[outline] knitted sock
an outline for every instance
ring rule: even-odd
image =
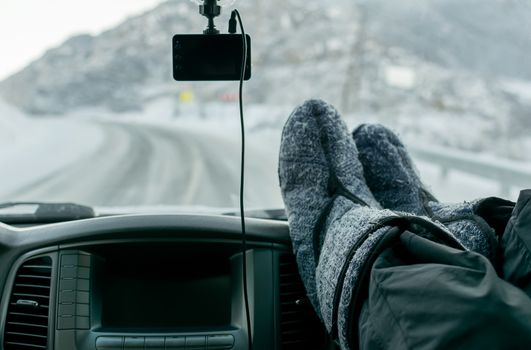
[[[394,133],[384,126],[377,124],[362,124],[354,130],[353,137],[359,152],[359,159],[363,165],[366,182],[373,194],[384,208],[420,215],[428,215],[427,201],[436,201],[435,197],[426,190],[419,177],[412,161],[405,147]]]
[[[493,230],[482,217],[476,214],[476,208],[482,201],[467,202],[454,204],[441,204],[425,188],[404,145],[392,131],[381,125],[361,124],[352,134],[359,151],[359,159],[363,165],[367,184],[376,198],[384,208],[411,213],[418,215],[425,215],[444,224],[466,248],[481,254],[490,259],[494,259],[496,248],[496,238]]]
[[[360,271],[372,250],[390,228],[381,223],[398,216],[390,211],[380,209],[379,203],[375,200],[364,181],[362,166],[358,159],[356,146],[338,112],[331,106],[322,101],[312,100],[295,109],[286,123],[282,135],[279,164],[280,185],[287,212],[292,242],[300,273],[310,300],[327,328],[338,336],[342,349],[348,349],[349,314],[352,292],[356,287]]]

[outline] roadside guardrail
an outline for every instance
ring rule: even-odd
[[[414,159],[424,161],[438,165],[441,169],[441,173],[443,177],[447,175],[450,170],[457,170],[496,181],[500,186],[500,193],[503,195],[508,195],[512,187],[521,188],[531,188],[531,163],[520,162],[457,150],[434,147],[427,148],[412,146],[408,147]]]

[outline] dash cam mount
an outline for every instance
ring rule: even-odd
[[[221,4],[228,1],[208,0],[194,0],[199,6],[199,13],[208,18],[208,25],[202,34],[176,34],[173,38],[173,76],[176,81],[240,81],[243,75],[243,80],[249,80],[251,76],[251,39],[249,35],[236,34],[237,28],[236,14],[237,10],[233,11],[229,24],[229,34],[222,34],[215,28],[214,19],[221,14]],[[245,69],[241,68],[245,63]]]
[[[205,16],[208,20],[208,25],[204,32],[202,33],[206,34],[219,34],[219,30],[216,29],[214,22],[214,18],[221,14],[221,6],[218,5],[217,0],[204,0],[202,5],[199,6],[199,11],[201,15]]]

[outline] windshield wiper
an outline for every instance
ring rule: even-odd
[[[95,217],[95,212],[91,207],[74,203],[55,203],[33,202],[7,202],[5,203],[0,203],[0,222],[11,224],[42,223],[49,223],[85,219]]]
[[[274,209],[267,209],[245,210],[245,216],[247,217],[261,219],[266,219],[283,221],[287,221],[287,216],[285,210],[281,208]],[[240,216],[239,210],[234,212],[229,212],[223,213],[223,215],[234,216]]]

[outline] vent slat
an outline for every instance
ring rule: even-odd
[[[25,269],[50,269],[51,271],[51,266],[49,265],[25,265],[20,268]]]
[[[48,289],[49,291],[50,287],[50,286],[34,284],[15,284],[15,287],[31,288],[35,288]]]
[[[27,320],[19,320],[15,323],[10,323],[10,331],[16,332],[20,332],[24,333],[25,332],[41,334],[42,333],[46,333],[47,329],[47,319],[43,322],[38,322]]]
[[[20,322],[7,322],[8,325],[24,326],[29,327],[48,328],[46,324],[45,326],[36,324]]]
[[[284,320],[283,319],[282,324],[287,327],[288,326],[293,324],[294,325],[298,325],[300,324],[299,320]]]
[[[302,340],[288,340],[283,342],[283,345],[293,346],[297,346],[306,345],[307,343],[306,341]]]
[[[49,317],[48,313],[50,296],[52,271],[52,261],[50,257],[40,257],[25,262],[19,269],[17,273],[11,294],[4,333],[4,349],[9,350],[32,349],[47,349],[48,337]]]
[[[51,278],[51,276],[34,275],[26,274],[21,274],[17,276],[21,278],[39,279],[43,279],[50,280]]]
[[[32,314],[28,313],[18,312],[12,312],[9,314],[14,315],[21,316],[34,317],[43,318],[47,319],[49,317],[46,315]]]
[[[29,337],[33,337],[43,339],[47,338],[47,336],[45,335],[29,334],[17,332],[6,332],[6,335],[19,335]]]
[[[50,306],[41,304],[40,306],[39,304],[39,308],[48,309],[49,307]],[[10,305],[18,307],[20,307],[20,305],[14,302],[11,302]]]
[[[48,295],[38,294],[20,293],[14,293],[11,295],[21,297],[39,298],[49,299],[49,293]]]
[[[323,342],[325,334],[324,330],[307,297],[306,292],[299,274],[294,255],[285,254],[280,257],[279,265],[280,313],[281,341],[283,350],[293,350],[318,348]]]
[[[281,292],[281,296],[285,296],[286,298],[290,296],[304,296],[304,289],[298,288],[293,288],[292,290]],[[296,299],[295,297],[294,299]]]
[[[46,349],[46,345],[39,345],[23,343],[8,341],[6,341],[5,344],[6,345],[6,349],[18,349],[17,347],[23,346],[29,349]],[[9,347],[11,345],[14,347]]]

